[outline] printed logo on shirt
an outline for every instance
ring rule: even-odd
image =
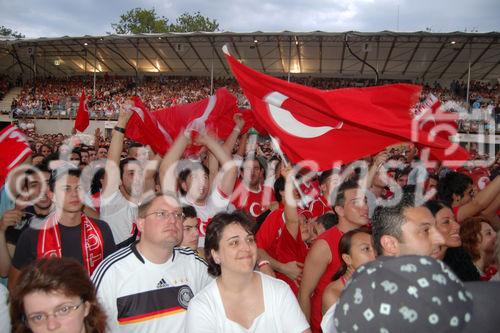
[[[168,283],[162,278],[158,283],[157,285],[157,289],[169,287]]]
[[[190,301],[194,296],[193,292],[191,290],[188,286],[184,286],[186,287],[181,287],[178,294],[178,301],[179,303],[182,307],[187,309],[188,306]]]

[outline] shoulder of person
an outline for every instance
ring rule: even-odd
[[[206,266],[208,266],[207,261],[206,263],[205,259],[198,255],[199,254],[190,248],[177,246],[179,247],[174,247],[174,255],[184,259],[182,260],[192,260],[196,262],[200,262],[202,264]]]

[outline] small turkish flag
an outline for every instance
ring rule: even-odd
[[[0,151],[3,151],[0,155],[0,186],[3,186],[8,175],[11,171],[29,156],[32,152],[24,135],[18,128],[12,125],[9,125],[0,132]]]
[[[79,100],[79,105],[76,118],[74,128],[81,132],[84,132],[85,130],[89,125],[89,113],[87,108],[86,101],[85,89],[82,89],[82,93]]]

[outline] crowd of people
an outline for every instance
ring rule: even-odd
[[[87,88],[87,96],[91,96],[88,105],[91,118],[96,119],[117,119],[120,105],[133,94],[140,96],[147,106],[152,110],[198,101],[210,95],[210,78],[189,77],[185,78],[160,76],[156,77],[145,77],[138,83],[134,77],[111,77],[107,75],[96,80],[95,96],[93,92],[93,83],[91,77],[74,77],[66,79],[46,78],[25,84],[19,96],[13,100],[11,108],[15,117],[32,117],[75,118],[82,89],[82,81]],[[460,132],[469,133],[477,133],[482,130],[487,131],[499,131],[488,123],[489,119],[496,119],[496,123],[500,123],[500,97],[499,84],[493,84],[480,81],[471,81],[469,89],[469,104],[467,104],[467,86],[465,82],[456,80],[451,82],[450,87],[442,87],[439,83],[425,84],[423,89],[424,95],[433,94],[443,102],[454,101],[455,105],[452,110],[463,113],[471,113],[471,110],[477,110],[474,114],[474,119],[469,118],[459,121]],[[291,81],[324,90],[352,87],[367,87],[375,84],[374,80],[357,80],[304,77],[292,77]],[[240,106],[245,107],[248,103],[234,80],[221,78],[214,80],[214,89],[221,87],[226,87],[238,97]],[[387,84],[395,82],[390,80],[383,80],[377,84]]]
[[[20,170],[14,170],[0,192],[0,275],[9,292],[0,283],[0,314],[11,314],[0,321],[0,332],[163,332],[166,328],[173,332],[396,332],[413,327],[417,330],[496,332],[500,324],[491,306],[500,295],[500,272],[500,153],[486,167],[472,151],[470,163],[453,170],[442,165],[430,169],[420,161],[417,146],[407,142],[364,158],[366,172],[343,165],[319,172],[290,164],[266,137],[243,131],[245,120],[235,116],[233,132],[223,141],[205,132],[182,131],[162,157],[149,147],[126,139],[125,130],[133,112],[120,106],[133,89],[152,109],[195,101],[210,94],[206,81],[188,78],[147,80],[139,84],[124,78],[117,84],[110,78],[97,82],[103,107],[115,103],[118,111],[117,123],[108,139],[98,129],[91,140],[57,134],[38,134],[32,128],[27,132],[33,153]],[[81,91],[76,79],[35,88],[48,105],[77,97]],[[322,79],[317,84],[324,90],[348,85],[347,81],[336,84]],[[235,82],[218,79],[217,84],[228,86],[232,92],[239,93]],[[192,146],[203,147],[193,157]],[[315,85],[312,78],[300,83]],[[363,87],[371,82],[355,82]]]

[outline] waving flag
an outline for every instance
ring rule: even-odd
[[[419,144],[441,152],[450,146],[450,142],[440,137],[430,139],[428,135],[419,135],[416,140],[412,140],[412,128],[413,116],[410,111],[418,100],[421,88],[415,85],[401,84],[363,88],[350,88],[324,91],[288,82],[257,72],[242,64],[232,57],[225,46],[223,50],[233,73],[250,102],[257,122],[273,136],[280,139],[281,147],[293,163],[303,160],[315,160],[321,170],[331,169],[335,162],[347,163],[368,155],[374,154],[389,146],[400,142],[415,141]],[[460,149],[448,159],[465,159],[468,155]]]
[[[76,118],[74,128],[81,132],[84,132],[85,130],[89,125],[89,114],[88,109],[86,104],[86,100],[85,89],[82,89],[82,93],[79,100],[79,105]]]
[[[0,132],[0,151],[3,151],[0,155],[0,188],[5,182],[7,177],[12,170],[26,159],[32,152],[24,135],[16,126],[9,125]]]
[[[126,129],[126,136],[131,139],[138,142],[151,145],[152,149],[157,153],[164,154],[181,131],[189,127],[195,128],[196,130],[205,129],[216,135],[219,139],[226,139],[234,128],[234,124],[233,115],[238,112],[237,105],[237,99],[225,88],[219,88],[215,94],[198,102],[180,105],[161,109],[151,112],[141,103],[141,109],[146,116],[147,113],[148,124],[146,125],[142,118],[134,116],[129,122]],[[167,134],[169,138],[163,139],[159,134],[161,132],[163,137]],[[157,138],[153,141],[153,136]]]
[[[150,145],[153,151],[162,155],[165,153],[173,142],[173,137],[158,121],[153,113],[145,106],[140,98],[136,96],[132,97],[134,105],[130,110],[134,112],[127,125],[125,135],[129,138],[135,141],[143,144]]]

